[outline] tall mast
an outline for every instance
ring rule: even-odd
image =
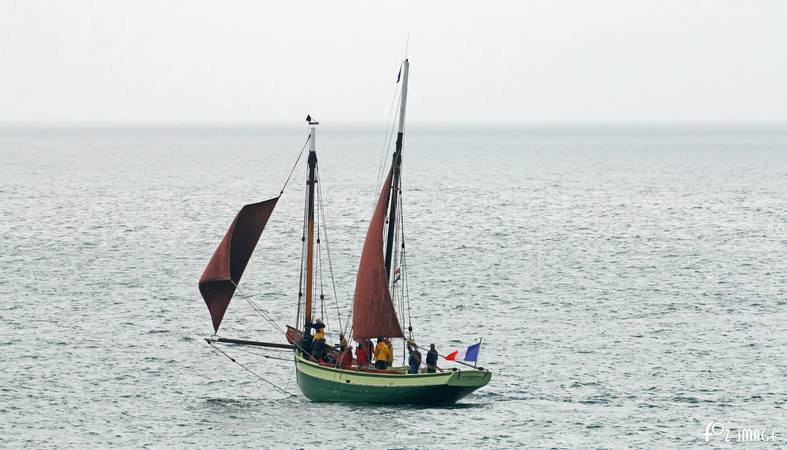
[[[306,287],[304,333],[307,334],[312,323],[313,284],[314,254],[314,203],[315,185],[317,181],[315,175],[317,162],[316,149],[316,127],[319,123],[311,119],[311,116],[307,116],[310,131],[309,144],[308,171],[307,188],[308,186],[306,226],[307,230],[306,243],[307,248],[306,265]]]
[[[391,276],[393,249],[396,226],[396,220],[398,193],[400,184],[401,162],[401,157],[403,142],[408,85],[409,62],[406,58],[403,62],[402,72],[403,73],[400,104],[398,133],[393,158],[393,175],[392,179],[390,205],[385,260],[386,275],[389,281]]]

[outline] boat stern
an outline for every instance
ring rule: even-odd
[[[491,372],[484,370],[477,370],[467,371],[457,370],[452,375],[447,384],[450,386],[461,387],[472,387],[477,389],[487,385],[491,380]]]

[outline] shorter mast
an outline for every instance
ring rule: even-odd
[[[388,224],[387,240],[385,258],[386,275],[388,280],[391,281],[391,276],[394,239],[396,227],[396,221],[398,194],[400,184],[401,164],[406,109],[408,85],[409,61],[405,58],[402,69],[403,73],[399,118],[398,131],[392,165],[393,175],[391,186],[391,195]]]
[[[304,324],[303,332],[307,335],[312,324],[313,283],[314,273],[314,209],[315,185],[317,182],[315,174],[317,162],[316,149],[316,127],[320,122],[312,121],[310,114],[306,119],[309,125],[310,134],[309,141],[308,172],[307,184],[308,192],[307,201],[306,227],[307,231],[306,242],[307,249],[306,262],[306,280],[305,291],[306,289]]]

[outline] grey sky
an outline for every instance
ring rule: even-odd
[[[395,77],[408,32],[410,36],[411,88],[408,116],[409,121],[543,122],[626,121],[756,121],[787,122],[787,1],[538,1],[500,2],[422,1],[372,2],[150,1],[60,1],[0,0],[0,122],[117,121],[170,122],[300,122],[307,111],[325,122],[381,122],[387,119]]]

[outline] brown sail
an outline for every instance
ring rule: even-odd
[[[383,186],[366,236],[357,275],[353,307],[353,339],[358,340],[382,337],[403,337],[403,333],[395,311],[389,290],[384,260],[383,235],[391,188],[392,169]]]
[[[245,205],[240,211],[235,218],[205,269],[199,281],[199,288],[209,310],[215,331],[217,331],[232,297],[250,258],[278,200],[277,197],[258,203]]]

